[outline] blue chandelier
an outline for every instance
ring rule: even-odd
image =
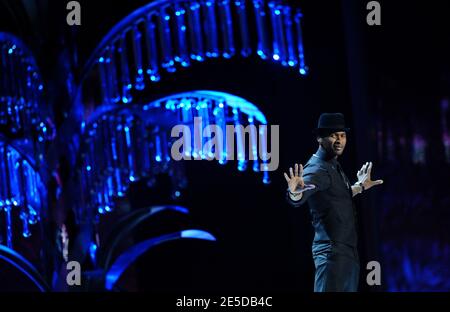
[[[174,195],[178,196],[187,183],[183,168],[183,162],[174,161],[171,157],[171,150],[174,139],[171,135],[172,128],[176,125],[186,125],[195,132],[195,118],[201,118],[205,125],[215,124],[224,130],[227,124],[238,126],[244,124],[255,126],[250,128],[251,144],[248,149],[248,153],[253,153],[252,168],[255,172],[262,172],[263,183],[270,183],[268,171],[261,171],[257,153],[257,136],[263,135],[267,125],[266,118],[256,106],[241,98],[226,93],[213,91],[193,91],[171,95],[144,105],[129,105],[107,111],[96,111],[83,126],[83,141],[81,156],[82,162],[80,173],[85,191],[87,205],[97,208],[98,213],[102,214],[113,210],[115,197],[125,196],[130,183],[145,179],[151,182],[158,173],[168,173],[175,187]],[[247,167],[249,160],[245,158],[246,143],[240,134],[236,132],[236,144],[238,153],[237,164],[239,170],[244,171]],[[202,150],[194,148],[186,155],[203,159],[207,157]],[[228,163],[226,146],[221,152],[218,162],[222,164]],[[262,154],[267,154],[267,146],[263,144],[260,148]],[[186,142],[186,146],[193,146],[192,142]],[[206,129],[202,126],[201,133]]]
[[[46,110],[43,104],[43,83],[32,54],[21,40],[10,34],[0,32],[0,128],[3,133],[7,133],[24,137],[31,137],[37,132],[41,143],[47,135],[48,121],[44,119],[40,116],[45,116]]]
[[[36,224],[39,220],[46,196],[46,189],[39,174],[31,162],[12,146],[3,141],[0,141],[0,210],[5,214],[6,244],[9,248],[13,248],[13,222],[12,218],[16,215],[13,210],[18,210],[18,215],[22,222],[22,235],[26,238],[31,236],[30,225]]]
[[[151,84],[160,81],[162,73],[174,73],[178,68],[191,66],[195,63],[214,58],[248,57],[254,54],[264,60],[277,62],[284,66],[296,68],[302,76],[308,73],[304,55],[301,23],[302,15],[300,11],[278,1],[252,0],[210,0],[204,1],[162,0],[153,2],[135,11],[114,27],[100,43],[86,65],[80,95],[84,98],[83,89],[94,89],[101,90],[95,105],[133,102],[133,93],[139,94],[144,89],[151,88]]]
[[[46,204],[47,192],[40,169],[44,160],[44,145],[46,141],[53,139],[55,132],[43,99],[43,83],[34,59],[30,51],[21,40],[10,34],[0,32],[0,212],[4,212],[4,228],[0,228],[2,232],[0,238],[4,235],[5,239],[1,243],[13,249],[15,238],[15,224],[22,224],[21,232],[23,237],[27,238],[31,236],[32,231],[30,226],[39,222],[41,215]]]

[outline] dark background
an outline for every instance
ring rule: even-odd
[[[311,132],[321,112],[343,112],[351,130],[344,155],[340,161],[353,183],[357,171],[365,161],[374,161],[374,179],[382,178],[385,183],[357,198],[360,219],[361,291],[449,291],[449,206],[448,183],[450,159],[446,158],[443,145],[441,120],[450,116],[442,114],[440,103],[449,95],[450,78],[448,9],[441,1],[380,1],[382,26],[367,26],[366,21],[366,1],[289,1],[301,8],[304,15],[304,45],[309,74],[303,78],[296,71],[252,58],[197,64],[165,78],[156,86],[152,94],[156,98],[166,94],[197,89],[219,90],[240,96],[257,105],[272,125],[280,125],[280,164],[278,170],[271,174],[272,184],[263,186],[260,177],[250,172],[238,172],[234,163],[222,166],[204,161],[187,163],[188,188],[183,192],[179,203],[192,209],[194,223],[216,235],[219,243],[206,252],[197,246],[181,246],[177,253],[163,248],[138,268],[147,276],[152,275],[152,286],[140,286],[155,289],[158,281],[176,287],[167,282],[190,272],[194,287],[202,288],[200,281],[208,281],[212,289],[255,291],[312,291],[313,269],[310,247],[313,234],[307,209],[292,209],[284,200],[286,184],[282,174],[295,162],[305,163],[318,146]],[[65,1],[4,1],[0,2],[0,30],[9,31],[24,39],[34,52],[47,83],[49,97],[58,126],[62,126],[71,106],[58,89],[59,83],[56,78],[65,60],[64,50],[73,58],[74,81],[80,78],[81,68],[100,40],[118,21],[149,1],[80,1],[82,9],[82,26],[70,27],[65,24]],[[164,180],[161,176],[160,189],[144,190],[138,184],[129,192],[132,207],[168,202]],[[378,260],[382,265],[383,283],[381,287],[369,287],[365,282],[365,262]],[[412,160],[416,150],[413,138],[418,135],[426,141],[425,162],[417,163]],[[184,268],[171,271],[168,264]],[[156,270],[161,265],[167,269]]]

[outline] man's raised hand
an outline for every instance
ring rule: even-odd
[[[303,178],[303,166],[301,165],[295,164],[294,169],[294,171],[291,166],[289,169],[289,176],[285,173],[284,172],[284,176],[288,184],[289,190],[291,193],[298,194],[302,193],[305,191],[310,190],[315,188],[315,185],[309,184],[305,184]]]
[[[372,181],[371,178],[371,174],[372,166],[373,166],[372,162],[366,162],[362,167],[357,173],[358,184],[359,182],[363,185],[365,190],[369,190],[372,186],[379,185],[383,183],[383,180],[378,180]]]

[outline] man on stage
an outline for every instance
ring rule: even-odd
[[[315,233],[312,248],[313,257],[316,270],[315,277],[314,291],[318,292],[331,291],[358,291],[359,261],[357,249],[356,215],[352,198],[376,185],[383,184],[382,180],[371,181],[372,162],[366,162],[357,173],[357,182],[352,186],[337,160],[338,156],[342,155],[346,145],[346,135],[349,129],[345,127],[344,115],[340,113],[325,113],[320,116],[315,132],[319,146],[317,151],[309,160],[305,166],[295,164],[294,169],[289,168],[289,175],[284,173],[288,186],[287,199],[295,208],[308,201]]]

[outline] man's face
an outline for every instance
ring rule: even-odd
[[[326,150],[327,154],[335,156],[339,156],[342,155],[345,148],[346,142],[346,132],[342,131],[338,132],[334,132],[328,136],[320,138],[318,140],[321,146]]]

